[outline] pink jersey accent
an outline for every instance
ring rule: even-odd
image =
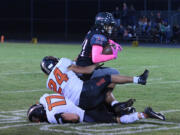
[[[119,52],[123,50],[122,46],[121,45],[117,43],[112,40],[109,40],[109,42],[111,45],[115,45],[116,47],[116,49],[117,47]]]
[[[93,63],[98,63],[108,61],[116,58],[117,57],[113,54],[107,55],[102,54],[103,48],[102,46],[97,45],[93,45],[92,50],[92,59]]]

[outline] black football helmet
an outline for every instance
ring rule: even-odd
[[[40,64],[41,69],[45,74],[49,75],[52,70],[57,63],[58,63],[59,60],[60,59],[52,56],[45,56],[42,60]]]
[[[101,12],[97,14],[95,18],[95,25],[99,27],[105,32],[109,34],[109,35],[113,33],[112,32],[115,25],[116,27],[116,23],[114,18],[112,14],[108,12]]]
[[[28,120],[32,122],[47,122],[47,118],[46,113],[42,104],[35,104],[33,105],[28,109],[27,114]],[[38,121],[33,120],[35,119]]]

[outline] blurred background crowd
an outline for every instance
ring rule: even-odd
[[[117,24],[117,28],[113,35],[116,40],[123,41],[125,42],[135,40],[143,42],[168,44],[171,43],[180,43],[180,0],[12,0],[1,0],[0,9],[0,34],[2,38],[3,36],[5,41],[26,41],[28,42],[35,38],[40,42],[53,42],[82,41],[86,33],[87,33],[94,23],[95,15],[99,12],[111,12],[116,19]]]
[[[146,15],[142,15],[141,12],[137,11],[133,5],[127,5],[125,1],[120,9],[120,6],[116,6],[114,11],[112,13],[116,19],[117,27],[114,37],[118,40],[122,40],[127,41],[136,40],[145,42],[149,42],[166,43],[166,44],[171,43],[176,43],[180,41],[180,28],[179,24],[174,24],[169,22],[173,20],[168,20],[168,17],[166,12],[156,11],[152,11],[146,12]],[[173,24],[172,26],[170,25]]]

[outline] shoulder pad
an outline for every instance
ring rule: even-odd
[[[90,41],[91,46],[92,45],[96,44],[97,45],[105,46],[107,42],[107,39],[104,35],[100,34],[97,34],[93,35]]]
[[[60,63],[61,64],[68,67],[69,66],[71,65],[73,61],[67,58],[62,58],[60,59],[58,65]]]

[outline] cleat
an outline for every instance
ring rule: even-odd
[[[148,79],[149,70],[146,69],[143,74],[140,75],[138,80],[138,84],[145,85],[146,85],[147,77]]]
[[[147,107],[146,109],[145,107],[144,113],[147,114],[148,117],[150,118],[162,120],[164,121],[165,120],[165,116],[163,114],[154,112],[151,107]]]
[[[125,108],[120,108],[117,112],[116,110],[115,115],[120,116],[120,117],[124,115],[125,115],[136,112],[136,111],[135,107],[129,107]]]
[[[131,107],[136,100],[134,99],[130,99],[125,102],[120,102],[116,104],[113,106],[113,111],[114,109],[115,114],[120,115],[128,114],[134,112],[135,110],[135,108],[133,107]]]
[[[128,107],[124,109],[125,114],[128,114],[136,112],[136,108],[134,107]]]
[[[136,100],[137,99],[130,99],[124,102],[120,102],[114,105],[113,107],[117,107],[118,106],[122,108],[124,108],[131,107],[134,103]]]

